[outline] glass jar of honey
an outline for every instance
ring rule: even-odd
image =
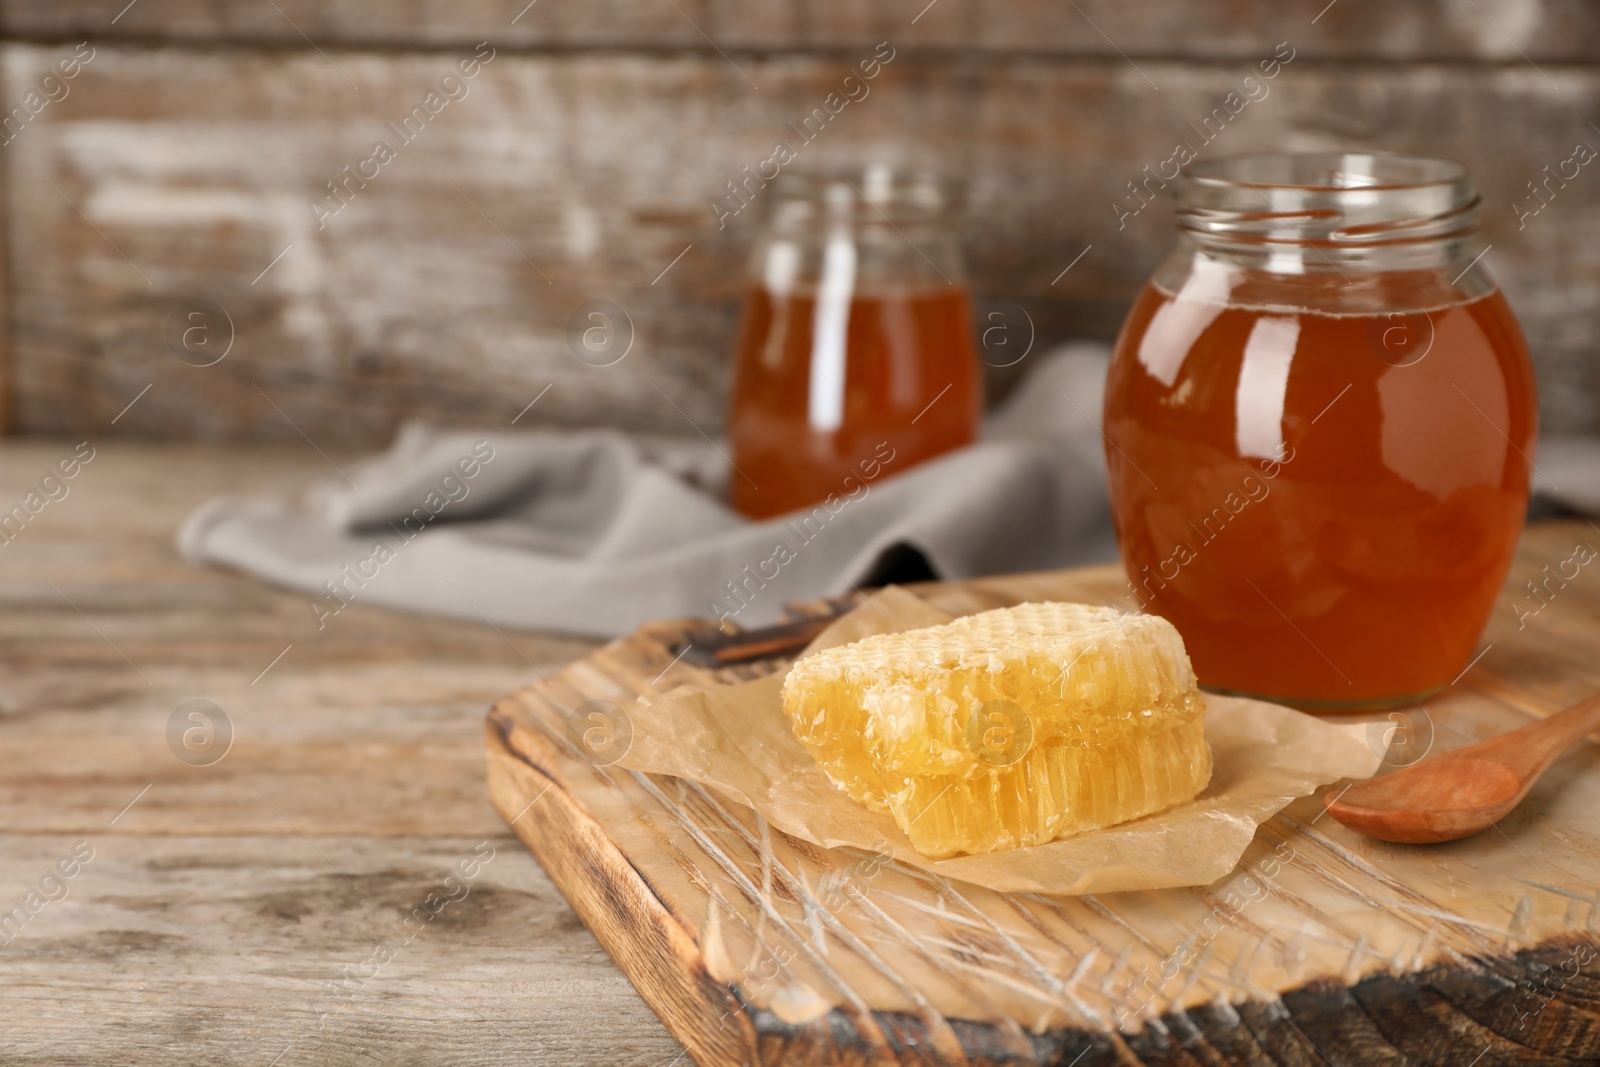
[[[1176,624],[1205,686],[1316,708],[1405,705],[1452,683],[1467,667],[1509,568],[1526,512],[1537,418],[1534,378],[1521,330],[1473,245],[1479,201],[1471,174],[1452,162],[1378,154],[1266,155],[1198,164],[1185,174],[1179,196],[1179,242],[1139,297],[1117,341],[1107,385],[1104,422],[1114,515],[1130,586],[1145,607]]]
[[[747,516],[761,519],[857,492],[865,470],[876,476],[900,473],[917,463],[975,440],[982,409],[981,369],[972,344],[971,308],[956,237],[951,189],[932,175],[898,176],[878,165],[854,177],[783,173],[762,195],[770,197],[769,220],[753,251],[751,278],[736,350],[729,420],[732,504]]]

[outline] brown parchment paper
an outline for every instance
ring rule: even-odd
[[[632,748],[617,762],[626,769],[689,778],[755,810],[780,831],[824,847],[850,847],[882,854],[934,873],[1000,891],[1067,895],[1210,884],[1232,871],[1259,826],[1294,799],[1341,778],[1369,778],[1381,764],[1383,746],[1371,744],[1372,723],[1333,724],[1281,706],[1253,700],[1207,694],[1206,737],[1213,750],[1214,772],[1208,788],[1194,801],[1142,819],[1032,847],[934,861],[919,854],[889,816],[871,811],[834,786],[794,736],[781,704],[782,671],[753,682],[706,688],[683,686],[663,695],[641,698],[628,709],[633,731]],[[807,651],[843,644],[866,635],[940,624],[953,617],[898,587],[888,587],[830,626]]]

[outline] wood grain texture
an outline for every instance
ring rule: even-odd
[[[667,1064],[678,1052],[533,862],[503,835],[489,838],[496,851],[460,897],[427,920],[404,924],[463,859],[475,856],[482,837],[383,838],[328,836],[142,836],[119,825],[73,835],[0,834],[7,906],[80,841],[89,841],[95,856],[68,885],[69,896],[46,906],[0,953],[6,995],[0,1007],[0,1056],[12,1064],[189,1063],[292,1064],[416,1063],[437,1064]],[[393,958],[374,963],[377,947],[388,946]]]
[[[149,47],[101,43],[64,100],[51,104],[2,150],[11,178],[16,427],[26,434],[66,434],[103,426],[148,385],[151,390],[114,425],[117,436],[378,445],[406,418],[506,425],[543,392],[517,425],[605,424],[676,433],[718,432],[744,264],[760,200],[718,229],[710,203],[825,99],[869,47],[827,53],[517,53],[506,47],[415,140],[402,145],[388,126],[420,104],[467,48],[393,54],[379,50]],[[1119,227],[1115,202],[1253,68],[1249,59],[1219,62],[920,51],[909,46],[799,154],[806,167],[872,158],[947,169],[970,187],[965,240],[981,311],[1032,318],[1036,352],[1067,336],[1113,336],[1128,303],[1172,241],[1170,209],[1153,205]],[[1571,432],[1600,427],[1600,309],[1590,297],[1599,283],[1600,182],[1585,169],[1520,229],[1515,205],[1582,140],[1600,141],[1583,116],[1600,112],[1600,67],[1550,62],[1371,64],[1296,59],[1201,154],[1371,146],[1461,159],[1482,179],[1488,265],[1520,314],[1537,356],[1547,429]],[[583,303],[611,299],[629,314],[637,342],[623,362],[601,369],[578,360],[568,341],[568,320]],[[217,302],[231,319],[233,349],[214,367],[186,366],[163,334],[200,297]],[[19,100],[70,44],[5,45],[6,97]],[[395,142],[397,156],[320,223],[310,207],[382,140]],[[1267,20],[1240,37],[1242,55],[1271,40],[1308,41],[1302,26],[1266,33]],[[1001,391],[1027,363],[990,382]]]
[[[172,543],[177,524],[206,498],[243,488],[287,493],[328,467],[309,447],[244,451],[109,443],[96,437],[96,457],[0,551],[0,989],[0,1062],[8,1064],[334,1064],[489,1065],[598,1063],[666,1067],[681,1051],[488,806],[482,779],[481,716],[496,695],[593,648],[588,642],[389,613],[354,604],[318,632],[303,596],[179,560]],[[187,766],[168,748],[168,719],[182,701],[211,699],[231,718],[233,746],[214,766]],[[0,501],[18,501],[75,442],[0,444]],[[94,851],[57,899],[20,924],[9,915],[80,841]],[[486,843],[494,854],[463,884],[458,865]],[[430,895],[457,896],[428,917]]]
[[[992,892],[844,850],[821,850],[771,829],[758,816],[690,783],[591,765],[565,737],[569,711],[590,698],[625,703],[629,694],[730,677],[673,661],[683,628],[660,624],[604,647],[545,682],[500,701],[486,724],[491,798],[697,1063],[1162,1064],[1579,1064],[1600,1058],[1600,748],[1588,742],[1559,761],[1517,810],[1488,833],[1426,849],[1370,841],[1322,817],[1319,800],[1305,797],[1262,826],[1234,874],[1209,887],[1064,898]],[[1455,749],[1545,715],[1600,687],[1593,663],[1600,640],[1600,586],[1574,579],[1528,617],[1523,581],[1600,536],[1590,524],[1562,523],[1530,529],[1480,659],[1444,692],[1410,713],[1402,744]],[[1121,591],[1117,567],[931,587],[927,595],[948,610],[972,610],[1023,596],[1107,600]]]
[[[488,38],[522,48],[622,48],[645,51],[692,50],[715,54],[707,40],[726,50],[791,51],[868,47],[889,34],[915,47],[1073,55],[1248,59],[1290,31],[1305,39],[1309,54],[1322,58],[1429,60],[1441,59],[1591,61],[1600,58],[1594,7],[1579,0],[1534,0],[1530,2],[1437,0],[1401,5],[1312,2],[1276,3],[1271,0],[1205,0],[1176,6],[1166,0],[1080,0],[1075,6],[1043,0],[871,0],[795,0],[758,4],[705,0],[668,5],[635,0],[415,0],[402,6],[377,0],[275,0],[274,4],[232,4],[201,0],[128,1],[62,0],[47,4],[10,0],[0,5],[0,30],[13,37],[81,37],[239,44],[371,46],[390,48],[463,46]]]

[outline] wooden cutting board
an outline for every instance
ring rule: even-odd
[[[758,817],[694,785],[580,760],[573,730],[601,730],[590,742],[605,753],[626,741],[620,708],[638,693],[739,680],[788,667],[782,658],[712,672],[691,666],[684,647],[711,634],[707,622],[653,624],[500,701],[487,717],[488,777],[492,801],[697,1065],[886,1064],[1457,1064],[1600,1064],[1600,748],[1589,742],[1559,762],[1517,811],[1495,829],[1448,846],[1410,847],[1365,840],[1323,816],[1317,799],[1304,798],[1261,827],[1234,874],[1209,887],[1062,898],[989,892],[861,854],[822,850],[769,829]],[[1479,741],[1600,690],[1600,572],[1600,564],[1574,565],[1575,547],[1600,548],[1600,530],[1584,522],[1533,527],[1485,639],[1486,650],[1455,684],[1420,708],[1399,714],[1393,763]],[[919,593],[956,614],[1045,597],[1115,604],[1126,596],[1119,569],[1099,568],[921,587]]]

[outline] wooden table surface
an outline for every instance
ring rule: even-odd
[[[319,632],[305,597],[179,560],[172,535],[201,501],[243,487],[289,490],[327,469],[310,448],[272,451],[108,444],[0,552],[0,1063],[453,1064],[596,1063],[668,1067],[682,1052],[488,804],[484,779],[481,722],[492,700],[593,647],[581,640],[513,632],[351,606]],[[208,767],[183,762],[168,744],[168,723],[181,703],[211,700],[232,722],[232,748]],[[0,445],[0,512],[19,502],[76,442]],[[476,860],[476,877],[461,881],[459,863]]]
[[[272,451],[104,443],[76,477],[0,548],[0,834],[0,1063],[437,1064],[586,1063],[672,1067],[684,1055],[486,801],[482,721],[490,702],[593,648],[595,643],[350,607],[319,632],[305,596],[266,587],[240,575],[183,564],[174,547],[175,528],[203,500],[242,488],[287,492],[328,469],[310,448]],[[0,514],[22,500],[77,442],[0,445]],[[191,700],[212,701],[232,728],[232,745],[184,749]],[[1573,531],[1552,526],[1529,537],[1540,558],[1558,560]]]

